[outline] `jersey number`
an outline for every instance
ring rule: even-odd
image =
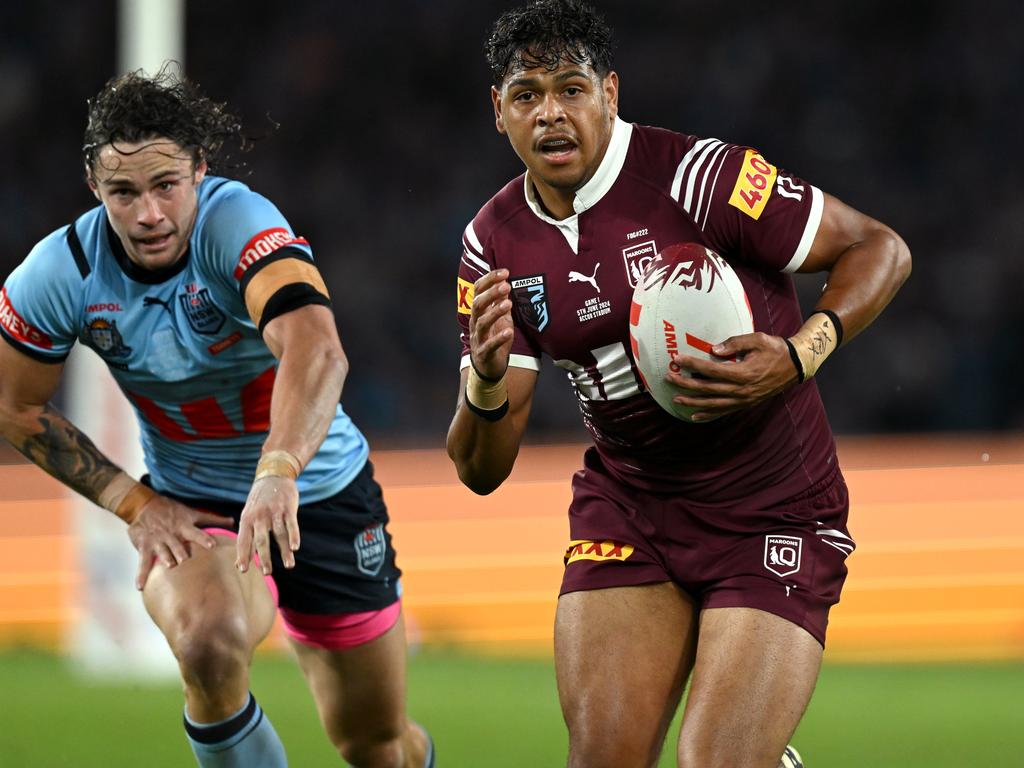
[[[138,409],[158,430],[163,437],[174,441],[187,442],[202,439],[219,439],[236,437],[243,433],[263,432],[269,430],[271,396],[276,373],[276,367],[271,367],[242,387],[240,395],[243,419],[243,430],[240,434],[227,417],[214,396],[180,404],[180,411],[195,432],[188,432],[153,400],[132,392],[126,392]]]

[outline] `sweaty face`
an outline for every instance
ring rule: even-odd
[[[142,268],[156,270],[173,266],[185,253],[197,213],[197,188],[207,172],[205,160],[195,166],[191,157],[175,142],[158,138],[135,143],[115,143],[106,145],[99,150],[90,178],[90,187],[106,208],[108,219],[119,238],[130,260]]]
[[[507,135],[515,151],[523,161],[546,207],[559,219],[571,215],[574,193],[594,176],[608,146],[617,110],[617,76],[613,71],[602,79],[590,65],[564,61],[554,70],[538,67],[512,71],[505,78],[500,88],[491,88],[498,131]]]

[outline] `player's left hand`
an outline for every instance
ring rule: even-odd
[[[300,548],[300,537],[297,516],[299,496],[295,480],[286,477],[276,476],[266,476],[254,482],[239,521],[236,548],[236,567],[243,573],[247,571],[253,555],[253,548],[259,557],[262,573],[266,575],[272,572],[270,541],[271,533],[276,541],[285,568],[293,568],[295,564],[294,552]]]
[[[686,390],[674,398],[675,402],[698,410],[691,417],[693,421],[704,421],[753,406],[773,396],[797,382],[798,377],[784,338],[763,333],[754,333],[732,337],[721,344],[712,347],[712,353],[723,360],[709,361],[680,354],[672,359],[682,368],[679,373],[670,372],[666,377],[668,381]]]

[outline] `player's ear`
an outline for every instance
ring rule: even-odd
[[[200,184],[204,178],[208,170],[208,164],[206,159],[204,156],[200,156],[194,167],[194,181],[195,185]]]
[[[619,85],[617,73],[611,70],[603,79],[602,86],[609,109],[610,115],[613,119],[617,116],[618,104],[618,89]]]
[[[501,134],[506,134],[506,131],[501,110],[501,93],[498,88],[492,85],[491,90],[492,103],[494,108],[496,129]]]
[[[87,164],[85,168],[85,173],[87,184],[90,190],[94,195],[98,201],[102,202],[102,199],[95,181],[90,167]]]

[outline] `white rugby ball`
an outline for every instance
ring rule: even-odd
[[[658,404],[676,418],[689,421],[695,409],[672,402],[683,390],[664,379],[669,371],[679,372],[680,368],[671,358],[682,353],[696,358],[723,361],[710,353],[711,346],[734,336],[752,333],[754,329],[750,305],[738,275],[722,257],[699,243],[682,243],[666,247],[649,263],[634,291],[630,315],[630,337],[633,354],[647,389]]]

